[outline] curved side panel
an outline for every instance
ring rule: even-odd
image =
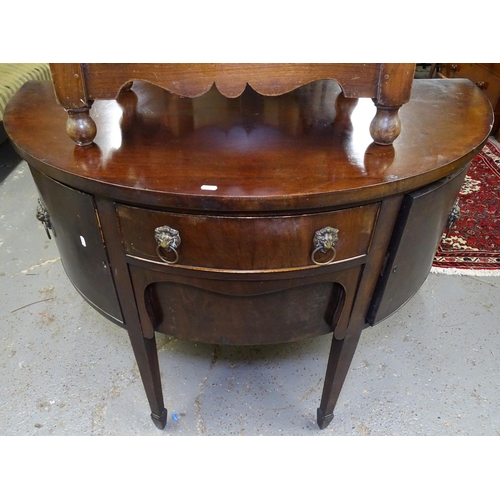
[[[389,248],[385,267],[379,279],[366,321],[371,325],[378,323],[392,314],[406,303],[420,288],[428,276],[452,206],[458,194],[468,168],[468,166],[448,177],[417,191],[405,195],[392,239]]]
[[[66,274],[77,289],[95,308],[119,322],[124,322],[118,301],[107,255],[100,231],[93,198],[89,195],[65,186],[40,173],[35,168],[30,169],[41,197],[50,217],[54,239],[57,245]]]

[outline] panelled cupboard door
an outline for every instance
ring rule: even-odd
[[[100,229],[93,196],[68,187],[46,176],[35,169],[31,168],[32,174],[41,197],[41,201],[46,209],[52,226],[51,233],[57,245],[65,271],[72,283],[89,303],[115,321],[122,322],[122,315],[118,301],[106,251]]]
[[[367,322],[371,325],[378,323],[393,313],[406,303],[419,289],[429,274],[435,254],[448,219],[449,214],[465,178],[467,167],[439,181],[404,196],[394,233],[389,246],[386,263],[378,282],[367,317]]]

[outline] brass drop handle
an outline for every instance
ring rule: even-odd
[[[338,241],[339,229],[328,226],[315,232],[313,243],[314,249],[311,255],[312,262],[317,265],[329,265],[336,259],[336,250],[335,246]],[[318,262],[315,257],[318,252],[324,253],[331,252],[331,256],[329,260],[325,262]]]
[[[43,225],[45,229],[48,238],[51,239],[50,231],[52,227],[50,216],[45,206],[42,201],[38,198],[38,205],[36,211],[36,217]]]
[[[461,218],[461,212],[458,198],[457,198],[454,203],[449,213],[445,229],[446,236],[448,237],[454,224]]]
[[[487,88],[487,83],[483,81],[479,81],[474,84],[480,89],[483,90]]]
[[[178,231],[168,226],[163,226],[155,229],[155,239],[157,244],[156,251],[159,258],[164,262],[171,265],[177,263],[179,259],[179,255],[177,249],[181,243],[181,239]],[[175,255],[173,260],[169,260],[162,255],[163,252],[171,252]]]

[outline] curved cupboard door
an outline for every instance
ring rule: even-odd
[[[32,174],[41,197],[41,201],[46,209],[50,218],[51,229],[53,237],[57,245],[65,271],[72,283],[88,302],[102,313],[119,323],[123,322],[121,311],[118,301],[107,255],[99,224],[94,198],[90,195],[68,187],[31,168]]]
[[[367,323],[373,326],[389,316],[405,304],[418,290],[428,276],[451,209],[466,175],[467,167],[443,179],[421,189],[405,195],[402,204],[395,228],[389,247],[385,266],[379,279],[367,317]]]

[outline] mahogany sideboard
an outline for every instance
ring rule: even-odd
[[[249,86],[237,98],[226,98],[214,87],[200,97],[185,98],[141,80],[114,99],[94,101],[90,114],[98,127],[92,145],[78,147],[66,133],[66,112],[56,101],[51,82],[27,82],[9,103],[4,119],[6,130],[17,152],[29,163],[40,197],[37,215],[56,242],[68,277],[86,300],[111,321],[127,329],[156,426],[164,428],[166,418],[154,332],[205,343],[251,345],[298,341],[320,335],[331,335],[332,341],[317,418],[319,427],[324,429],[333,418],[333,411],[363,329],[385,319],[413,296],[427,277],[439,241],[468,166],[488,138],[492,125],[492,110],[484,94],[468,80],[415,80],[409,102],[400,108],[401,132],[392,145],[375,145],[368,131],[374,108],[370,99],[346,99],[336,82],[328,80],[313,81],[281,96],[263,96]]]

